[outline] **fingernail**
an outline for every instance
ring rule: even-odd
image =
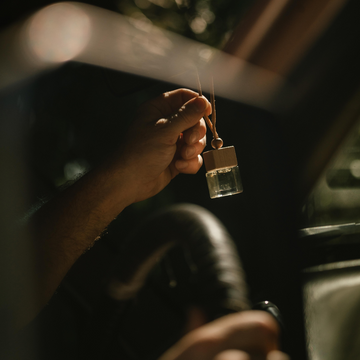
[[[186,151],[186,157],[190,157],[194,155],[196,151],[196,148],[193,146],[191,146],[187,148]]]
[[[196,142],[197,142],[200,137],[200,133],[198,131],[194,131],[190,136],[189,139],[189,143],[192,144]]]
[[[177,163],[175,164],[177,169],[180,170],[184,169],[188,167],[188,162],[183,160],[179,160],[175,162]]]
[[[197,97],[192,103],[197,110],[198,112],[202,112],[206,109],[207,105],[207,101],[202,97]]]

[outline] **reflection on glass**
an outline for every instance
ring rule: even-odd
[[[28,27],[27,35],[28,47],[33,54],[40,61],[55,63],[59,63],[70,60],[79,54],[87,46],[91,33],[91,25],[90,20],[86,13],[78,7],[68,3],[61,3],[46,7],[40,11],[32,18]]]
[[[210,196],[212,199],[227,196],[229,196],[240,193],[243,191],[240,175],[239,168],[238,166],[234,166],[229,168],[217,169],[206,173],[206,177]]]

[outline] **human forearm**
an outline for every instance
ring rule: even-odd
[[[211,112],[210,105],[204,98],[198,98],[197,94],[189,90],[181,89],[163,95],[143,106],[132,129],[125,140],[122,137],[120,147],[100,165],[43,206],[31,219],[36,241],[37,275],[39,286],[39,309],[48,301],[70,268],[86,249],[90,247],[114,218],[129,204],[146,199],[158,193],[180,172],[189,173],[196,173],[202,164],[201,153],[205,145],[206,128],[202,116]],[[194,153],[187,157],[187,149],[195,149]],[[185,168],[180,167],[182,161],[188,163]]]
[[[39,309],[47,303],[66,274],[75,262],[94,242],[101,234],[111,221],[130,203],[126,196],[126,187],[122,186],[121,179],[102,168],[97,168],[85,175],[70,187],[60,193],[36,212],[32,217],[29,225],[33,227],[37,269],[38,291],[38,305]]]

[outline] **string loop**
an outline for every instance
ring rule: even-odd
[[[213,76],[211,79],[211,84],[210,101],[212,108],[212,116],[210,121],[210,118],[206,115],[204,115],[205,120],[207,125],[211,131],[213,135],[213,140],[212,138],[211,144],[214,149],[220,149],[223,145],[223,141],[219,136],[216,129],[216,115],[215,100],[215,96],[214,87]],[[198,88],[199,90],[199,96],[202,96],[202,92],[199,74],[197,71]]]

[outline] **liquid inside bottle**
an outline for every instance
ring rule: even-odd
[[[240,175],[239,166],[226,167],[228,168],[215,169],[206,173],[206,177],[210,195],[211,199],[227,196],[229,196],[240,193],[243,191]]]

